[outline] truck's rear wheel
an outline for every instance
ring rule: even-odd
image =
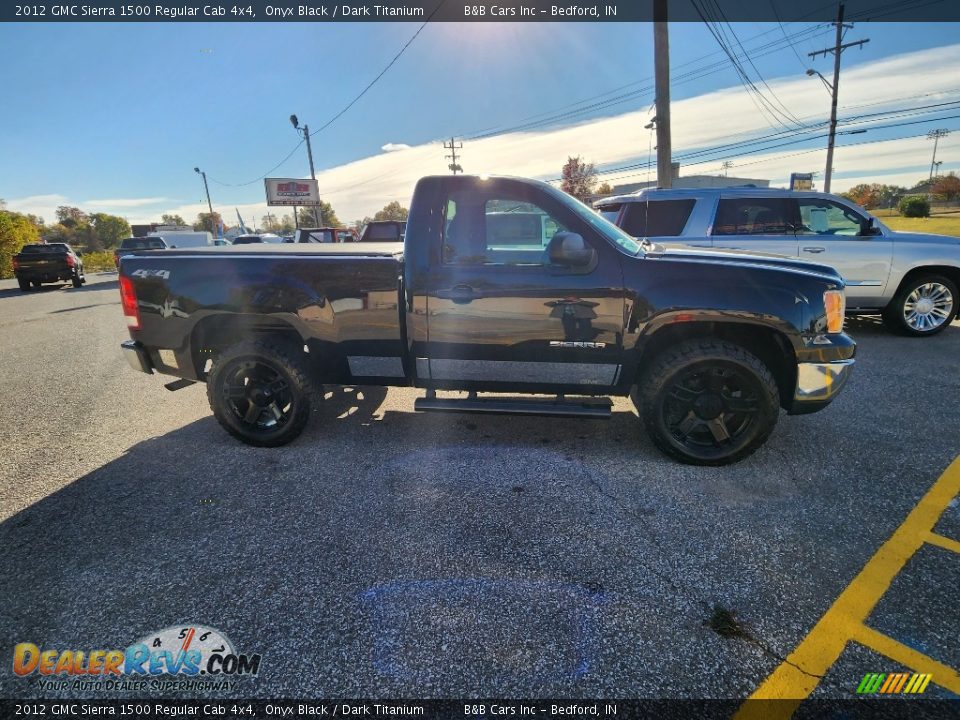
[[[656,357],[642,378],[635,397],[640,415],[649,434],[659,449],[684,463],[700,465],[722,465],[735,462],[751,454],[767,440],[776,425],[779,414],[778,388],[770,370],[757,358],[738,345],[718,340],[703,339],[688,341],[666,350]]]
[[[945,329],[957,314],[959,297],[957,287],[949,278],[935,274],[921,274],[905,282],[883,313],[885,324],[893,331],[915,336],[929,336],[940,332]]]
[[[30,282],[26,280],[22,279],[18,279],[19,289],[23,292],[28,292],[30,289]]]
[[[208,401],[217,420],[226,431],[245,443],[256,446],[271,447],[287,444],[293,440],[303,431],[310,417],[313,392],[305,366],[292,349],[283,344],[266,340],[241,342],[222,353],[213,367],[207,386]]]
[[[73,276],[71,277],[71,281],[74,288],[80,288],[84,281],[82,277],[79,272],[75,270]]]

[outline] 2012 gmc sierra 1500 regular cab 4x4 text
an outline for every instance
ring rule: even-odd
[[[610,416],[610,395],[631,395],[657,447],[689,464],[725,464],[747,456],[768,439],[782,407],[792,414],[816,411],[827,405],[846,383],[856,345],[843,331],[843,282],[832,268],[803,261],[725,251],[669,250],[634,239],[567,194],[538,181],[499,177],[446,176],[422,178],[414,192],[405,244],[296,244],[160,252],[136,251],[120,260],[120,292],[131,337],[122,347],[133,368],[181,377],[170,389],[203,380],[215,418],[230,433],[248,444],[273,447],[292,441],[306,425],[320,384],[412,385],[427,390],[414,409],[426,411],[521,413],[594,417]],[[437,397],[437,390],[467,391],[468,397]]]

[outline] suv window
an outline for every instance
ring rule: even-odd
[[[800,224],[797,230],[798,234],[809,235],[827,235],[856,236],[860,235],[865,218],[851,209],[828,199],[812,198],[803,198],[798,201],[800,217]]]
[[[609,204],[603,205],[597,208],[597,212],[604,218],[609,221],[615,223],[619,214],[622,204],[620,203],[616,203],[614,204]]]
[[[785,234],[793,232],[793,201],[783,198],[737,198],[733,199],[720,199],[715,222],[713,226],[713,235],[728,235]]]
[[[678,199],[676,200],[654,200],[629,203],[620,226],[633,237],[681,236],[695,204],[695,199]]]
[[[447,204],[444,228],[443,257],[445,264],[539,265],[549,264],[546,248],[557,232],[566,231],[566,227],[537,205],[521,200],[499,197],[484,200],[472,194],[452,197]]]

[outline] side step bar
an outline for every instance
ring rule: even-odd
[[[529,415],[607,419],[611,417],[612,401],[608,398],[586,398],[573,400],[564,398],[554,400],[501,397],[479,398],[474,395],[464,399],[454,398],[437,398],[430,392],[427,397],[417,398],[414,404],[415,411],[474,413]]]

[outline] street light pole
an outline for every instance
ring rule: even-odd
[[[211,227],[213,226],[213,215],[214,215],[212,207],[207,179],[205,171],[201,171],[198,167],[194,167],[194,171],[202,176],[203,181],[207,200]]]
[[[936,157],[937,148],[939,139],[948,135],[950,130],[944,129],[937,129],[929,132],[928,131],[927,138],[934,140],[933,156],[932,157],[930,175],[930,180],[932,180],[934,175],[934,168],[937,164]]]
[[[300,129],[296,114],[290,116],[291,123],[296,130],[303,135],[306,141],[311,178],[315,183],[316,179],[310,137],[309,126],[305,125]],[[316,226],[320,226],[320,219],[317,208],[315,205],[313,208],[314,221]]]

